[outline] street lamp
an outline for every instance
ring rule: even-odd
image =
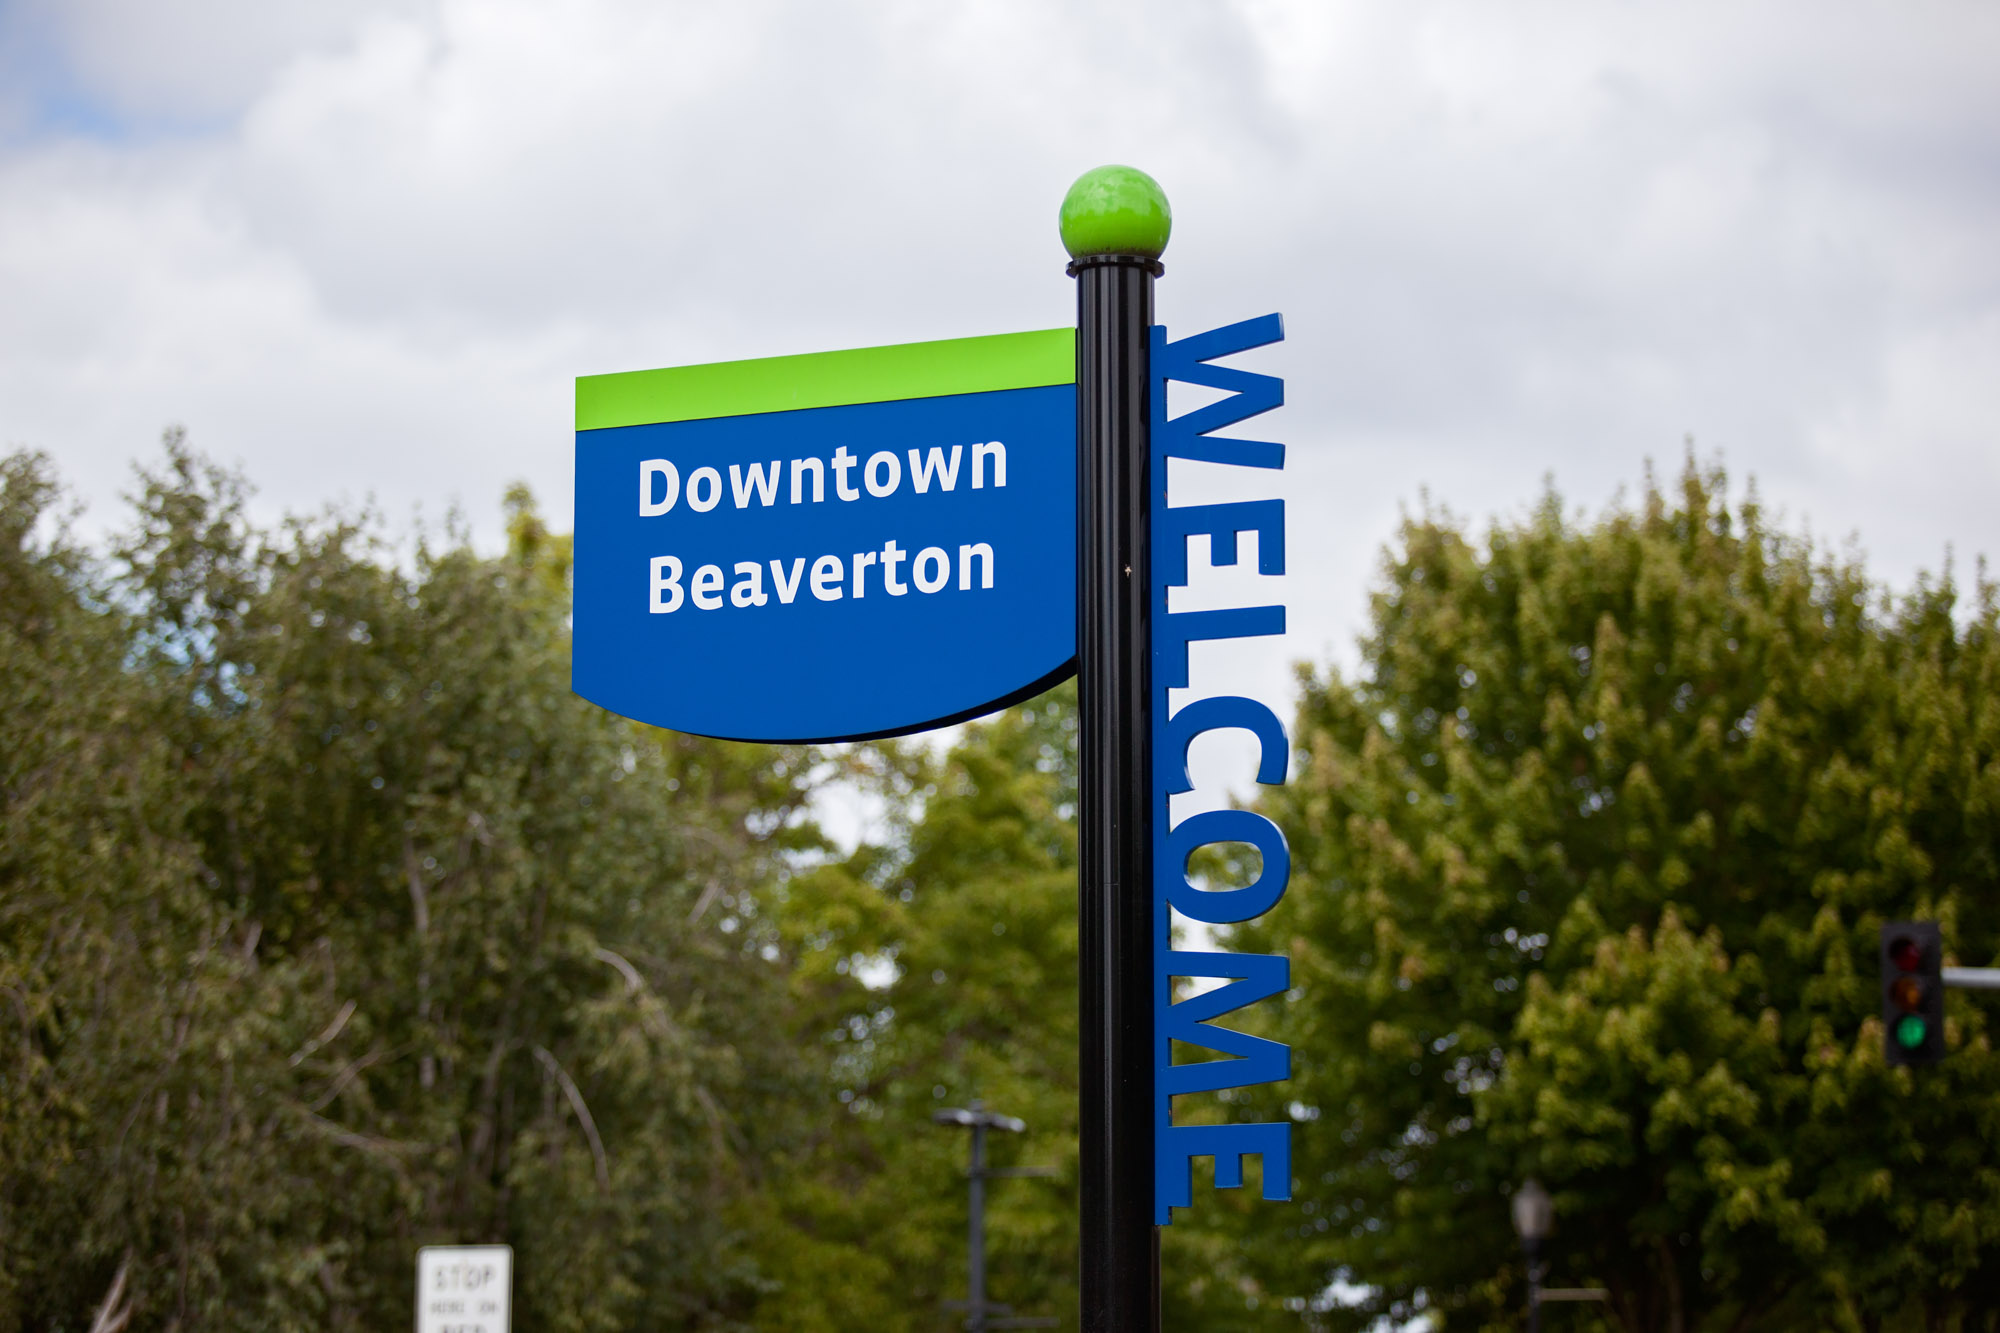
[[[985,1181],[993,1177],[1053,1176],[1053,1167],[992,1168],[986,1165],[986,1136],[989,1129],[1021,1134],[1027,1127],[1021,1119],[986,1110],[981,1102],[975,1099],[968,1108],[946,1108],[934,1112],[932,1118],[937,1124],[967,1128],[971,1131],[971,1155],[969,1173],[968,1298],[965,1302],[947,1301],[948,1309],[962,1306],[968,1314],[963,1326],[972,1333],[984,1333],[988,1330],[1053,1327],[1059,1322],[1051,1317],[1013,1316],[1011,1306],[985,1298],[985,1242],[984,1231]]]
[[[1550,1195],[1536,1179],[1529,1178],[1511,1200],[1513,1225],[1521,1239],[1526,1260],[1528,1317],[1528,1333],[1540,1333],[1540,1310],[1541,1304],[1539,1251],[1541,1243],[1552,1233],[1554,1222],[1553,1204]]]

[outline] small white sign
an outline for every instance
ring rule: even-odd
[[[424,1248],[418,1252],[416,1333],[510,1333],[512,1250],[506,1245]]]

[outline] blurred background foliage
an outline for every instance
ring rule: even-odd
[[[1297,1292],[1336,1272],[1373,1289],[1356,1309],[1328,1311],[1330,1327],[1429,1309],[1442,1328],[1510,1327],[1523,1299],[1506,1198],[1530,1174],[1555,1194],[1552,1284],[1609,1287],[1610,1307],[1551,1310],[1551,1326],[1653,1331],[2000,1327],[2000,1078],[1982,993],[1953,993],[1942,1066],[1887,1069],[1878,1022],[1878,926],[1888,918],[1937,918],[1952,962],[1992,964],[2000,939],[2000,622],[1983,571],[1968,605],[1948,577],[1893,599],[1868,584],[1861,566],[1771,528],[1754,497],[1732,510],[1721,472],[1689,464],[1671,491],[1648,480],[1637,505],[1585,523],[1549,496],[1536,512],[1474,538],[1446,514],[1410,518],[1386,561],[1357,675],[1305,672],[1293,781],[1261,802],[1291,838],[1297,868],[1287,900],[1234,942],[1292,955],[1294,991],[1270,1025],[1297,1048],[1298,1077],[1273,1092],[1297,1118],[1299,1204],[1274,1244],[1261,1214],[1242,1233],[1263,1284]]]
[[[366,513],[251,523],[243,483],[170,433],[115,541],[79,546],[46,460],[17,453],[0,470],[0,1330],[86,1329],[107,1301],[137,1329],[371,1329],[408,1323],[418,1245],[501,1241],[514,1245],[520,1329],[934,1330],[956,1325],[941,1303],[963,1295],[966,1141],[930,1114],[977,1099],[1030,1125],[994,1141],[995,1162],[1056,1170],[990,1186],[991,1294],[1076,1326],[1075,708],[1069,687],[960,730],[949,746],[749,747],[644,729],[568,693],[568,542],[512,492],[507,551],[485,558],[453,527],[394,545]],[[1478,537],[1445,513],[1412,517],[1386,558],[1357,672],[1304,668],[1291,782],[1258,798],[1292,839],[1296,871],[1283,904],[1222,942],[1291,956],[1294,990],[1231,1020],[1294,1044],[1292,1081],[1183,1101],[1182,1117],[1295,1120],[1295,1203],[1204,1190],[1164,1237],[1167,1322],[1173,1329],[1519,1328],[1522,1280],[1505,1201],[1532,1174],[1556,1195],[1551,1282],[1609,1287],[1612,1303],[1551,1310],[1552,1330],[1985,1329],[2000,1327],[2000,1075],[1982,999],[1955,993],[1941,1068],[1885,1069],[1875,1011],[1875,927],[1893,916],[1939,919],[1954,962],[1989,965],[2000,948],[2000,618],[1983,573],[1968,598],[1946,577],[1894,599],[1696,467],[1591,521],[1547,503]],[[812,800],[830,782],[866,793],[884,814],[859,848],[835,848],[813,823]]]

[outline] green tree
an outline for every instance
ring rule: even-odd
[[[1434,511],[1408,521],[1387,561],[1356,680],[1330,669],[1304,676],[1292,783],[1262,800],[1292,840],[1296,872],[1286,901],[1233,944],[1290,952],[1296,988],[1273,1022],[1297,1050],[1297,1077],[1270,1094],[1296,1102],[1298,1205],[1250,1217],[1239,1234],[1264,1290],[1310,1299],[1328,1326],[1429,1309],[1437,1327],[1510,1326],[1523,1299],[1506,1199],[1531,1174],[1555,1193],[1554,1282],[1608,1286],[1610,1306],[1567,1313],[1629,1330],[1995,1328],[2000,1304],[2000,1072],[1981,1000],[1953,994],[1944,1065],[1925,1072],[1886,1068],[1876,1011],[1876,929],[1885,918],[1937,918],[1955,962],[1991,963],[2000,937],[2000,627],[1993,586],[1982,578],[1968,606],[1948,578],[1893,600],[1871,588],[1861,568],[1770,528],[1755,501],[1729,506],[1722,473],[1689,465],[1675,495],[1648,484],[1639,507],[1573,523],[1552,495],[1526,520],[1494,525],[1480,543]],[[1374,1289],[1353,1309],[1319,1296],[1336,1276]]]
[[[312,1019],[295,973],[257,966],[232,915],[216,903],[185,827],[195,806],[184,780],[184,756],[154,727],[159,698],[130,664],[133,621],[117,609],[120,591],[63,533],[47,461],[19,454],[0,463],[0,799],[7,807],[0,842],[0,987],[11,1019],[0,1066],[0,1327],[80,1327],[115,1288],[113,1307],[164,1320],[197,1318],[210,1291],[239,1288],[246,1321],[270,1313],[265,1299],[298,1287],[271,1262],[277,1254],[309,1268],[323,1241],[311,1204],[286,1187],[293,1178],[336,1169],[331,1145],[267,1117],[261,1088],[287,1080],[285,1037]]]
[[[1028,1122],[1027,1134],[991,1136],[993,1163],[1054,1166],[1055,1178],[995,1181],[988,1189],[989,1295],[1025,1313],[1075,1318],[1077,1074],[1073,688],[1065,687],[970,727],[941,762],[916,749],[874,751],[891,813],[889,837],[792,884],[782,916],[802,1033],[820,1049],[824,1105],[835,1112],[792,1161],[781,1188],[758,1202],[760,1247],[783,1284],[757,1313],[760,1328],[793,1330],[934,1329],[958,1324],[941,1303],[965,1297],[966,1132],[934,1125],[932,1111],[976,1099]]]
[[[789,1161],[777,1187],[753,1200],[758,1251],[782,1285],[758,1310],[758,1327],[776,1330],[924,1330],[957,1327],[962,1317],[940,1307],[965,1295],[966,1133],[933,1125],[932,1112],[974,1100],[1027,1121],[1028,1134],[990,1137],[995,1163],[1054,1167],[1053,1178],[996,1180],[988,1191],[989,1296],[1024,1314],[1056,1316],[1067,1329],[1077,1327],[1078,986],[1076,872],[1077,717],[1074,685],[1067,685],[966,728],[940,762],[918,749],[874,748],[868,757],[892,824],[880,841],[789,885],[782,916],[801,1026],[798,1042],[820,1045],[825,1128]],[[1168,1326],[1218,1333],[1279,1315],[1244,1271],[1241,1230],[1254,1204],[1238,1195],[1203,1199],[1197,1216],[1229,1218],[1225,1226],[1185,1220],[1163,1235],[1163,1302]]]
[[[0,1328],[81,1327],[114,1285],[143,1327],[388,1327],[407,1321],[416,1246],[497,1239],[515,1245],[520,1319],[551,1330],[745,1325],[767,1283],[728,1217],[775,1151],[800,1132],[800,1061],[779,1041],[789,1001],[770,904],[791,857],[817,843],[801,808],[819,763],[809,750],[735,746],[637,728],[568,693],[568,543],[543,529],[524,493],[510,498],[510,549],[489,560],[456,535],[398,554],[364,522],[336,515],[260,531],[245,520],[241,484],[169,437],[163,467],[142,477],[134,526],[108,565],[44,537],[52,483],[36,459],[9,460],[0,510],[0,794],[8,808],[0,861],[0,979],[19,1030],[0,1052]]]

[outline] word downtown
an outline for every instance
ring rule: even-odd
[[[763,607],[775,596],[782,606],[793,603],[803,587],[819,602],[865,597],[872,568],[881,591],[889,596],[938,593],[956,580],[959,591],[994,587],[994,550],[987,541],[959,544],[956,561],[948,549],[932,545],[913,552],[890,539],[878,550],[814,557],[808,573],[806,556],[767,560],[771,578],[767,592],[763,563],[747,560],[732,563],[733,584],[719,564],[701,564],[688,579],[681,558],[671,555],[652,557],[649,570],[649,611],[670,614],[690,602],[699,610]],[[759,463],[728,465],[728,494],[737,510],[777,505],[788,470],[790,505],[826,503],[829,472],[837,502],[890,498],[901,488],[905,475],[902,458],[890,450],[873,452],[865,461],[842,445],[826,461],[816,456]],[[639,464],[639,514],[643,519],[668,515],[684,497],[688,510],[702,514],[716,509],[725,499],[722,473],[710,465],[689,472],[684,493],[679,468],[669,459],[650,459]],[[915,494],[956,491],[966,457],[965,445],[907,450],[909,480]],[[1002,441],[973,443],[967,472],[970,490],[1006,487],[1008,454]]]

